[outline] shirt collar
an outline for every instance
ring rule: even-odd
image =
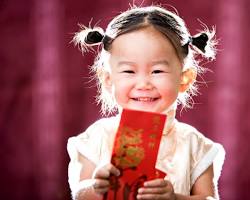
[[[162,113],[167,115],[167,117],[164,128],[163,133],[163,135],[167,135],[172,129],[174,127],[174,123],[176,114],[177,104],[175,101],[168,109],[165,109],[167,110]]]

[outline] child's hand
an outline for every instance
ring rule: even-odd
[[[176,198],[172,184],[168,181],[163,179],[156,179],[154,180],[148,181],[144,183],[144,187],[140,188],[138,191],[137,199],[150,200],[156,199],[159,200],[175,200]]]
[[[118,176],[120,175],[120,171],[113,165],[111,164],[107,164],[107,165],[100,167],[96,168],[96,169],[93,174],[92,178],[95,180],[93,186],[94,191],[99,194],[103,194],[109,190],[110,183],[109,181],[109,177],[112,175]]]

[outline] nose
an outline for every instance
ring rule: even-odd
[[[151,80],[149,76],[142,75],[138,77],[137,78],[136,84],[135,88],[138,90],[151,90],[153,87]]]

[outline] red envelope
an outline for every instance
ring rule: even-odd
[[[112,154],[111,163],[115,165],[120,170],[121,174],[119,177],[112,176],[110,179],[111,181],[111,188],[105,195],[103,199],[106,200],[132,200],[136,199],[137,191],[143,184],[146,181],[157,178],[164,178],[166,174],[155,168],[156,161],[160,142],[166,118],[166,115],[155,113],[123,109],[120,122],[116,135]]]

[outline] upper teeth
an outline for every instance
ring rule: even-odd
[[[135,98],[135,100],[140,101],[145,101],[145,102],[149,101],[153,101],[154,99],[155,98],[145,97],[138,97],[140,98]]]

